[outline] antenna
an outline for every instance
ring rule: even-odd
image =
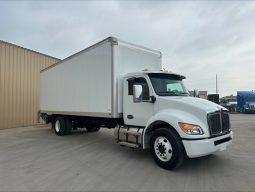
[[[218,82],[217,73],[216,76],[216,94],[218,94]]]

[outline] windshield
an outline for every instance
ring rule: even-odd
[[[249,98],[245,98],[244,101],[247,102],[255,102],[255,97],[251,97]]]
[[[149,73],[148,75],[151,81],[153,87],[157,95],[162,96],[171,96],[188,95],[188,92],[182,81],[185,77],[173,74],[154,73]]]

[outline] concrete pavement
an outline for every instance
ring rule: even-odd
[[[234,138],[233,145],[225,151],[221,152],[205,157],[187,160],[182,167],[173,171],[164,170],[156,165],[150,155],[149,151],[137,150],[121,147],[115,143],[113,136],[113,130],[103,129],[96,133],[88,133],[82,130],[74,132],[72,135],[61,137],[55,135],[54,132],[47,127],[35,127],[17,128],[0,130],[0,191],[255,191],[255,115],[233,114],[231,116],[232,129],[234,130]]]

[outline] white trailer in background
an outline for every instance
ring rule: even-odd
[[[232,141],[232,134],[229,123],[229,116],[227,110],[216,104],[202,99],[189,97],[188,93],[183,83],[184,76],[167,72],[161,70],[161,52],[125,42],[113,37],[110,37],[65,59],[46,69],[41,71],[40,88],[40,115],[46,123],[51,123],[57,135],[66,135],[71,133],[72,129],[85,128],[89,131],[98,131],[100,127],[115,128],[115,137],[120,145],[143,149],[150,148],[153,157],[159,166],[170,170],[180,165],[186,156],[191,157],[197,157],[210,154],[216,151],[225,149]]]

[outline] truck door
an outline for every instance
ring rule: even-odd
[[[145,127],[149,119],[153,114],[154,112],[154,108],[155,104],[151,103],[150,100],[151,90],[146,79],[143,77],[138,77],[134,78],[131,78],[124,82],[124,96],[123,100],[124,104],[123,103],[124,111],[123,110],[124,114],[123,113],[125,123],[126,125],[141,126]],[[143,95],[142,102],[134,102],[133,99],[133,84],[142,85],[143,91]]]

